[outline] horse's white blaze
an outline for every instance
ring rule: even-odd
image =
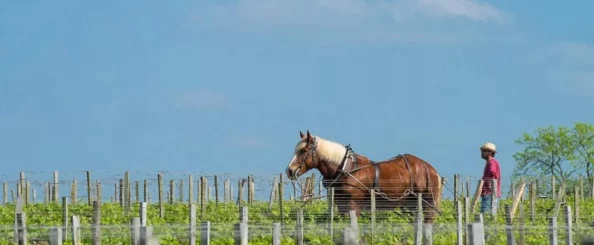
[[[296,153],[292,158],[287,167],[287,168],[291,168],[290,167],[295,160],[297,156]]]

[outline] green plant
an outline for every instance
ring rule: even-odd
[[[268,203],[255,201],[252,205],[243,204],[248,207],[249,219],[250,244],[271,244],[273,223],[278,222],[283,218],[284,223],[282,244],[296,244],[294,236],[296,220],[296,212],[301,206],[299,202],[284,201],[284,217],[280,216],[279,204],[275,204],[268,211]],[[153,226],[153,232],[160,240],[161,244],[182,244],[188,240],[189,214],[189,205],[185,203],[164,204],[166,217],[159,217],[159,205],[155,202],[147,206],[148,224]],[[333,218],[334,236],[329,235],[329,218],[327,212],[328,206],[326,201],[318,200],[304,206],[304,239],[307,244],[327,244],[333,239],[339,239],[343,228],[349,224],[349,217],[337,215]],[[206,207],[205,216],[201,215],[200,206],[196,204],[197,210],[197,230],[202,222],[211,221],[212,244],[234,244],[234,225],[239,222],[239,209],[233,202],[228,204],[209,202]],[[133,217],[138,217],[138,203],[133,204],[130,212],[126,215],[123,208],[117,203],[103,203],[101,207],[101,223],[106,226],[102,228],[102,244],[130,244],[130,222]],[[396,210],[392,212],[377,213],[373,238],[374,244],[413,244],[414,227]],[[35,203],[24,207],[28,229],[28,238],[33,239],[38,238],[47,239],[49,227],[62,225],[62,208],[60,204],[49,204]],[[537,215],[533,223],[530,218],[529,202],[524,200],[525,227],[529,227],[525,239],[528,244],[547,244],[547,218],[555,203],[549,199],[539,199],[535,204]],[[443,199],[442,212],[433,226],[433,243],[438,244],[453,244],[456,240],[456,214],[453,201]],[[500,204],[499,214],[495,220],[485,218],[488,231],[492,232],[488,244],[504,243],[506,238],[504,229],[505,222],[503,206],[513,201],[505,198]],[[3,228],[0,233],[0,245],[13,244],[14,204],[0,206],[0,224]],[[92,216],[92,207],[84,203],[69,205],[68,216],[76,215],[80,217],[84,243],[90,243],[90,227]],[[367,241],[372,240],[370,214],[365,212],[358,220],[361,238]],[[580,206],[580,214],[590,214],[594,212],[594,200],[584,199]],[[560,227],[564,226],[563,209],[559,214],[558,222]],[[514,222],[514,231],[518,237],[518,210]],[[567,204],[573,204],[573,197],[566,197]],[[590,218],[582,216],[580,220],[584,222]],[[63,244],[71,244],[70,237]],[[563,237],[564,231],[560,229],[559,236]],[[578,235],[584,232],[580,230],[575,231]],[[200,239],[199,231],[196,239]]]

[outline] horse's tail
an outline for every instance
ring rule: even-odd
[[[432,204],[434,209],[437,213],[441,213],[442,190],[442,178],[435,168],[425,161],[423,160],[426,172],[427,184],[428,190],[431,195],[431,199],[434,203]],[[437,189],[433,188],[431,182],[430,184],[431,178],[431,173],[430,175],[428,166],[431,166],[431,168],[434,172],[436,176],[437,188]]]
[[[441,204],[443,193],[443,184],[442,186],[443,180],[440,174],[438,172],[437,174],[438,178],[437,179],[438,185],[437,183],[438,188],[437,189],[437,193],[433,192],[433,195],[437,195],[435,198],[435,196],[433,197],[434,203],[435,208],[439,210],[440,213],[441,211]]]

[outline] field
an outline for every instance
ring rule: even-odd
[[[30,200],[21,208],[26,217],[26,227],[29,244],[46,244],[50,237],[50,228],[66,226],[63,244],[72,244],[72,216],[79,216],[82,244],[92,244],[91,228],[94,210],[82,192],[89,193],[93,200],[101,200],[100,212],[101,244],[131,244],[131,219],[140,215],[139,201],[147,200],[147,226],[153,227],[153,235],[163,244],[189,244],[190,200],[196,209],[196,243],[200,244],[202,222],[210,222],[210,244],[235,244],[235,225],[240,222],[240,210],[234,193],[240,194],[242,207],[247,207],[248,215],[249,244],[272,244],[273,224],[282,222],[282,244],[296,244],[300,228],[304,244],[330,244],[341,239],[344,228],[351,224],[350,217],[336,214],[330,219],[326,191],[316,187],[313,175],[296,186],[303,186],[303,190],[291,189],[289,183],[278,184],[276,179],[271,183],[250,177],[237,179],[239,192],[233,190],[230,179],[219,182],[205,177],[195,181],[190,178],[185,184],[179,179],[167,181],[159,174],[156,183],[139,180],[130,182],[128,174],[114,182],[113,193],[102,189],[103,182],[65,181],[70,186],[69,195],[58,195],[46,182],[45,201],[35,201],[35,193],[23,179],[17,181],[17,189],[8,191],[5,184],[4,204],[0,206],[0,244],[14,244],[16,201],[8,202],[9,193],[21,194],[22,200]],[[549,244],[549,218],[557,210],[557,232],[560,242],[566,238],[565,215],[567,206],[571,208],[572,216],[571,222],[574,242],[584,235],[591,234],[591,224],[594,212],[594,200],[576,186],[562,198],[539,198],[527,189],[533,185],[527,184],[510,226],[506,225],[505,206],[514,207],[511,197],[501,199],[496,217],[485,216],[484,221],[487,244],[506,244],[507,238],[506,230],[513,231],[514,239],[520,244]],[[367,244],[414,244],[415,230],[412,219],[408,219],[398,211],[377,212],[373,223],[370,213],[365,213],[356,220],[360,237]],[[467,235],[466,222],[472,223],[478,207],[465,213],[464,199],[460,198],[462,211],[458,217],[453,198],[443,198],[442,213],[432,227],[432,244],[457,244],[457,232],[461,231],[465,240]],[[460,184],[448,185],[457,187],[463,191],[458,191],[459,198],[467,195],[471,204],[473,196],[467,181],[466,190]],[[297,219],[299,210],[303,210],[303,222],[300,227]],[[303,202],[299,193],[312,195],[309,201]],[[64,182],[60,183],[54,177],[54,183],[65,191]],[[158,198],[153,198],[151,190],[154,185],[156,191]],[[576,202],[573,193],[582,193]],[[64,200],[76,200],[75,204],[69,201],[63,206]],[[164,183],[169,183],[169,189],[165,191]],[[189,197],[189,193],[197,193],[196,197]],[[259,198],[255,198],[258,189],[261,194]],[[284,187],[270,189],[263,186]],[[281,209],[279,196],[283,196]],[[451,189],[443,189],[444,195]],[[161,206],[164,213],[161,217]]]
[[[187,244],[189,217],[187,203],[164,204],[166,217],[159,218],[159,204],[148,205],[148,225],[154,226],[154,233],[162,244]],[[121,205],[117,203],[103,203],[101,211],[102,237],[102,244],[130,244],[130,218],[138,216],[138,204],[132,204],[132,210],[126,216]],[[209,202],[204,218],[198,215],[198,222],[211,221],[211,244],[234,244],[233,225],[239,222],[239,210],[235,204],[217,204]],[[27,214],[27,227],[29,240],[48,240],[48,228],[62,226],[62,206],[58,204],[49,204],[37,203],[26,206],[23,211]],[[374,244],[413,244],[413,226],[395,212],[378,215],[375,228]],[[279,206],[275,204],[269,213],[267,202],[255,202],[248,206],[249,214],[250,244],[271,244],[273,223],[281,220]],[[304,244],[327,244],[331,241],[328,232],[327,202],[323,201],[316,201],[304,206]],[[554,206],[553,200],[541,199],[536,204],[538,216],[535,222],[525,219],[526,234],[524,239],[527,244],[548,244],[547,221],[545,213]],[[456,217],[452,200],[445,200],[444,211],[433,228],[433,244],[456,244]],[[301,203],[287,201],[285,206],[283,236],[282,244],[296,244],[294,239],[296,220],[295,212]],[[0,222],[2,223],[1,244],[13,244],[12,239],[14,230],[14,205],[10,204],[0,207]],[[85,203],[68,206],[68,215],[79,215],[81,220],[84,243],[90,243],[90,231],[88,227],[91,223],[92,207]],[[491,237],[488,244],[505,244],[506,240],[504,215],[499,215],[495,221],[486,221],[487,230],[498,233]],[[594,205],[594,201],[584,200],[581,207],[582,217],[580,221],[584,228],[590,221]],[[370,241],[369,215],[363,215],[358,222],[364,240]],[[349,223],[348,217],[338,217],[334,219],[334,235],[339,238],[341,229]],[[585,234],[587,229],[575,229],[576,235]],[[502,205],[510,204],[512,200],[503,200]],[[564,222],[561,218],[559,222],[561,228]],[[516,239],[520,236],[517,228],[516,233]],[[571,198],[567,198],[567,202],[572,202]],[[562,237],[564,233],[560,231],[559,236]],[[70,244],[69,238],[64,244]]]

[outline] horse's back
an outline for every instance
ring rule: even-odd
[[[440,189],[441,177],[434,167],[423,159],[413,154],[405,153],[377,163],[384,166],[379,170],[388,172],[390,174],[381,174],[384,176],[391,176],[390,178],[397,176],[399,178],[405,178],[398,181],[398,186],[403,185],[413,189],[416,192],[429,193],[433,194],[434,189]],[[392,181],[392,185],[397,184]]]
[[[400,154],[391,158],[376,162],[376,164],[381,164],[379,165],[386,164],[395,164],[400,165],[403,163],[405,168],[408,164],[410,168],[411,167],[415,168],[420,167],[427,167],[429,171],[432,171],[437,172],[437,170],[428,162],[421,158],[416,155],[408,153],[403,153],[405,154]]]

